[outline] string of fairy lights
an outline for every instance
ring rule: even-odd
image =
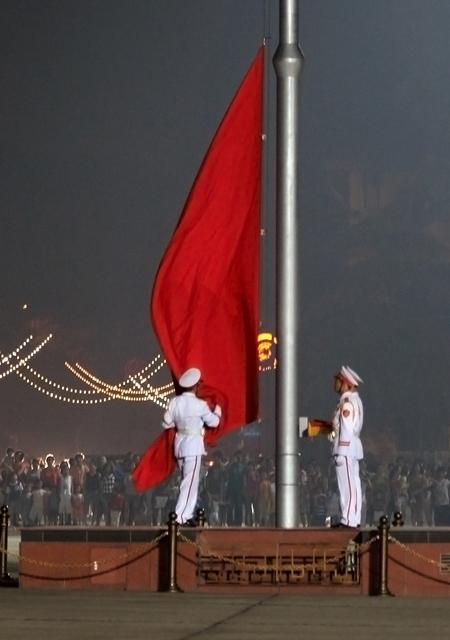
[[[52,338],[52,333],[45,338],[25,357],[20,357],[20,353],[32,340],[34,336],[29,336],[23,343],[7,355],[0,353],[1,363],[7,365],[7,370],[0,372],[0,379],[14,373],[32,388],[51,399],[73,404],[84,405],[100,404],[116,399],[127,401],[152,401],[165,409],[169,397],[174,391],[173,383],[157,386],[153,386],[147,382],[166,364],[159,354],[140,371],[117,384],[112,385],[100,379],[82,367],[78,363],[73,368],[68,362],[65,366],[90,388],[74,388],[57,382],[45,376],[29,365],[28,361],[38,353]],[[136,391],[134,380],[137,376],[140,381],[140,390]]]
[[[0,354],[0,363],[3,364],[8,364],[8,363],[11,358],[16,356],[19,352],[23,350],[28,343],[33,339],[33,335],[30,335],[13,351],[10,353],[6,355]]]
[[[1,379],[13,373],[17,372],[18,369],[24,365],[42,349],[52,338],[52,334],[49,334],[45,339],[32,350],[29,354],[22,358],[18,355],[33,338],[33,336],[29,336],[25,341],[9,354],[5,355],[0,352],[1,364],[8,364],[8,368],[4,371],[0,373],[0,379]],[[12,358],[17,359],[17,363],[13,364],[9,364]]]
[[[49,334],[25,355],[21,355],[24,350],[30,347],[34,336],[29,336],[11,352],[5,355],[0,350],[0,380],[14,373],[20,379],[34,389],[50,399],[72,404],[83,405],[101,404],[115,400],[130,402],[151,402],[165,409],[169,400],[175,391],[173,381],[156,387],[152,383],[154,376],[164,368],[167,363],[160,354],[155,357],[139,371],[130,375],[125,379],[115,384],[110,383],[97,376],[78,363],[72,364],[65,362],[66,368],[80,381],[86,386],[82,388],[72,387],[57,382],[42,374],[27,363],[40,352],[52,338],[52,334]],[[272,354],[272,346],[277,344],[277,339],[268,332],[259,334],[258,339],[258,349],[259,371],[264,372],[276,369],[276,359]]]
[[[67,362],[65,364],[72,374],[97,392],[105,395],[112,399],[122,400],[132,402],[140,402],[151,401],[163,408],[167,407],[168,396],[172,395],[174,391],[173,383],[154,388],[150,384],[145,387],[141,384],[139,389],[110,384],[94,375],[78,363],[74,366]],[[166,363],[163,359],[150,373],[150,377],[153,377]],[[132,382],[133,375],[127,379],[127,382]]]

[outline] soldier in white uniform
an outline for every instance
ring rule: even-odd
[[[334,377],[334,387],[340,398],[334,414],[330,439],[332,443],[332,453],[336,468],[337,479],[340,497],[341,521],[335,526],[356,527],[360,526],[361,518],[362,493],[359,472],[359,462],[363,457],[363,450],[360,435],[363,423],[363,406],[357,390],[362,380],[357,373],[348,366],[342,366],[339,372]]]
[[[193,517],[197,501],[202,456],[206,454],[203,436],[206,427],[214,428],[218,426],[221,418],[221,407],[217,404],[212,412],[207,402],[197,397],[196,393],[200,382],[201,374],[200,370],[196,368],[190,368],[182,374],[178,382],[184,392],[171,400],[163,418],[162,424],[165,429],[176,428],[174,447],[174,453],[182,476],[178,498],[175,510],[177,515],[177,522],[182,525],[195,526],[195,521]]]

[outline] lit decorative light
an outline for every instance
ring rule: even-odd
[[[173,395],[175,388],[173,382],[171,382],[164,385],[161,385],[157,387],[147,384],[145,388],[152,394],[163,397]],[[139,381],[135,380],[135,376],[130,376],[129,380],[139,389],[145,390],[143,386],[147,379],[142,377]]]
[[[114,399],[122,400],[132,402],[139,402],[152,401],[163,408],[167,407],[167,400],[161,399],[159,397],[148,392],[143,392],[138,390],[125,388],[120,388],[116,385],[111,385],[95,377],[77,363],[77,369],[66,362],[67,368],[78,378],[97,391],[109,396]]]
[[[36,383],[19,370],[18,369],[15,373],[25,382],[33,388],[51,399],[57,400],[73,404],[90,405],[103,403],[111,400],[111,397],[105,397],[86,399],[66,396],[52,391]]]
[[[76,362],[75,367],[66,362],[65,364],[74,375],[93,388],[106,394],[110,395],[116,399],[131,401],[152,401],[161,407],[165,408],[167,404],[167,396],[170,392],[168,388],[161,393],[148,389],[138,389],[126,387],[122,387],[118,385],[112,385],[95,376]],[[154,374],[164,366],[165,361],[161,361],[152,372]]]
[[[1,362],[6,363],[10,365],[8,369],[0,374],[0,379],[4,378],[12,373],[17,371],[21,367],[22,367],[44,347],[52,337],[52,334],[50,334],[26,356],[19,359],[18,353],[32,340],[32,336],[30,336],[15,350],[8,355],[4,355],[0,353]],[[15,364],[10,364],[10,360],[14,358],[19,361]]]
[[[66,362],[66,366],[73,372],[71,368],[78,368],[83,374],[94,382],[104,386],[113,391],[119,391],[131,382],[136,385],[135,379],[139,378],[139,384],[142,386],[160,370],[166,363],[165,359],[157,365],[155,363],[162,357],[159,353],[155,358],[140,371],[135,374],[131,374],[128,378],[114,385],[112,385],[94,375],[76,362],[74,366]],[[169,395],[175,390],[172,382],[163,385],[155,387],[149,384],[146,385],[146,389],[151,393],[158,395]],[[127,386],[126,391],[133,394],[136,390]],[[148,375],[144,377],[144,373],[154,366],[154,368]]]
[[[19,353],[32,338],[31,336],[15,350],[6,356],[0,356],[3,362],[8,362],[13,358],[19,361],[15,364],[11,365],[7,371],[3,372],[2,376],[14,373],[22,380],[38,391],[52,399],[55,399],[76,404],[94,404],[108,401],[112,398],[105,397],[88,400],[67,397],[36,383],[23,373],[22,369],[25,368],[45,383],[60,390],[69,390],[73,393],[90,393],[90,391],[82,390],[69,389],[46,378],[40,374],[27,364],[28,360],[39,352],[52,337],[50,333],[33,351],[24,358],[20,358]]]
[[[56,382],[44,376],[28,365],[24,365],[27,371],[42,382],[58,390],[73,394],[97,395],[102,392],[91,389],[84,389],[69,387]],[[173,391],[173,384],[169,383],[168,385],[164,385],[160,387],[150,388],[151,392],[157,395],[168,395],[163,393],[166,388],[171,388]],[[113,388],[122,387],[131,379],[131,376],[118,384]],[[161,356],[158,355],[144,368],[147,369],[155,363]],[[99,380],[97,381],[107,385],[103,381]],[[157,370],[160,369],[162,365],[160,365]],[[87,371],[86,374],[91,375]],[[156,372],[155,370],[151,375]]]
[[[66,362],[66,366],[75,374],[75,369],[93,382],[102,386],[103,386],[113,392],[130,394],[133,395],[147,395],[145,390],[138,390],[134,388],[126,387],[123,385],[129,384],[136,375],[131,375],[124,381],[116,385],[112,385],[94,375],[78,363],[73,366]],[[150,373],[150,377],[157,373],[166,363],[165,359],[157,365],[154,370]],[[151,393],[155,391],[159,393],[160,387],[154,390],[151,385],[147,385],[147,389]],[[141,378],[141,382],[145,382],[148,378]],[[168,388],[171,385],[164,385],[164,388]]]
[[[120,399],[130,401],[145,401],[152,400],[160,406],[165,407],[164,403],[151,393],[146,393],[144,397],[130,397],[126,393],[126,389],[121,389],[119,393],[115,393],[98,385],[90,385],[95,389],[79,389],[65,386],[55,382],[44,376],[25,363],[24,367],[34,376],[40,380],[42,384],[37,383],[31,379],[21,371],[17,370],[15,372],[20,378],[34,389],[52,399],[74,404],[90,405],[102,403],[116,399]],[[87,399],[80,398],[81,395],[101,396]],[[64,395],[58,392],[60,391],[68,393],[75,397],[68,395]],[[76,376],[88,384],[81,375]]]
[[[135,384],[131,381],[132,376],[117,385],[107,385],[100,380],[98,385],[90,383],[78,374],[79,379],[94,388],[86,389],[74,388],[58,383],[43,375],[27,364],[28,360],[36,354],[51,339],[52,333],[24,358],[20,358],[20,352],[32,339],[32,335],[9,354],[4,356],[0,354],[1,362],[10,365],[6,371],[2,372],[1,377],[14,373],[23,381],[33,388],[51,399],[59,400],[67,403],[89,405],[107,402],[113,399],[120,399],[130,401],[153,401],[165,408],[167,401],[166,396],[170,394],[173,389],[173,384],[164,385],[160,388],[147,385],[150,389],[137,392],[141,395],[135,397],[135,389],[123,386],[127,384]],[[162,357],[158,355],[138,373],[142,381],[149,379],[164,366],[165,360],[155,365]],[[26,369],[28,373],[40,382],[37,382],[24,373],[22,369]],[[12,364],[10,362],[14,357],[18,361]],[[86,371],[86,376],[93,375]],[[148,372],[146,377],[142,377],[145,372]],[[83,396],[92,396],[84,399]],[[153,370],[149,371],[152,366]]]
[[[98,393],[96,391],[89,389],[84,389],[69,387],[56,382],[46,377],[35,370],[29,365],[25,365],[25,369],[32,375],[37,378],[43,383],[48,385],[60,391],[61,391],[73,394],[90,395],[95,395]]]
[[[128,393],[139,395],[145,395],[145,391],[141,389],[141,390],[134,389],[129,387],[123,389],[123,384],[115,385],[111,385],[107,383],[95,376],[87,370],[80,365],[81,364],[76,363],[75,365],[83,374],[87,376],[95,382],[103,385],[107,387],[113,391],[125,391]],[[153,377],[166,363],[164,359],[161,363],[159,363],[151,373],[149,377]],[[126,383],[132,381],[132,378],[136,377],[135,375],[131,375],[125,382]],[[141,378],[141,383],[143,383],[149,378]],[[147,385],[147,389],[150,390],[152,385]]]
[[[6,355],[2,355],[0,351],[1,364],[7,364],[10,359],[18,353],[34,338],[31,334],[27,339],[22,342],[15,350]]]
[[[45,345],[52,336],[51,334],[26,357],[20,359],[19,353],[32,339],[32,335],[8,355],[1,357],[1,362],[8,364],[14,358],[18,361],[14,364],[10,364],[9,368],[2,373],[1,377],[14,373],[22,380],[38,391],[50,398],[74,404],[96,404],[116,399],[122,399],[132,401],[141,401],[156,400],[160,406],[165,406],[161,401],[170,393],[169,389],[174,385],[164,385],[160,388],[150,388],[149,392],[145,391],[141,398],[130,397],[129,391],[133,393],[134,389],[122,389],[123,385],[131,382],[130,378],[114,386],[113,390],[118,388],[118,393],[112,393],[101,385],[94,385],[94,389],[82,389],[70,387],[53,381],[32,368],[27,362],[31,358]],[[142,380],[150,378],[164,365],[165,361],[160,362],[154,369],[147,374],[147,378],[143,378],[142,374],[149,370],[162,357],[158,355],[138,373]],[[26,369],[29,374],[40,381],[40,383],[33,380],[22,371]],[[92,396],[88,400],[79,396]]]

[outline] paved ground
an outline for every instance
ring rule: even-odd
[[[315,640],[340,639],[350,635],[353,640],[380,640],[385,639],[431,640],[449,638],[450,626],[450,603],[448,599],[421,599],[362,597],[304,597],[280,595],[262,596],[233,596],[92,591],[68,592],[10,589],[2,588],[0,594],[1,638],[7,640],[22,640],[26,637],[41,637],[48,634],[68,640],[126,639],[137,640],[188,640],[192,639],[225,640],[264,640],[281,638]]]

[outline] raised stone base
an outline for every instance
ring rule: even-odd
[[[215,528],[193,529],[181,528],[177,546],[177,585],[182,591],[220,593],[230,592],[269,593],[273,592],[332,595],[376,595],[379,587],[379,564],[377,530],[354,531],[342,529],[310,528],[289,530],[253,528]],[[21,588],[94,589],[102,588],[131,590],[164,591],[169,587],[169,552],[167,530],[159,528],[103,528],[54,527],[50,528],[28,528],[21,531],[19,572]],[[389,545],[388,588],[394,595],[450,595],[450,528],[419,529],[391,528],[392,540]]]

